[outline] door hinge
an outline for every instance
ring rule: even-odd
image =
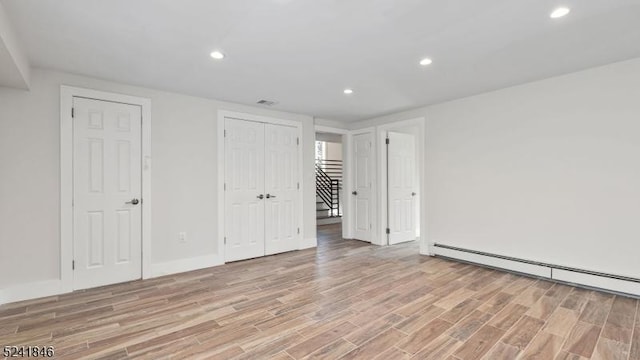
[[[227,135],[227,131],[225,128],[224,133],[224,137],[228,136]]]
[[[297,186],[298,191],[300,188],[300,184],[298,181]]]
[[[224,238],[224,243],[226,246],[227,241],[227,239],[225,236]]]
[[[73,260],[72,263],[72,270],[75,270],[75,260]]]
[[[300,234],[300,229],[298,226],[297,230],[297,234]]]
[[[297,137],[296,140],[297,145],[299,145],[299,137]]]
[[[388,146],[390,142],[389,138],[386,138],[385,142]]]
[[[386,228],[386,234],[390,234],[390,228]]]
[[[223,188],[224,186],[224,191],[226,191],[226,183],[224,183]]]
[[[74,118],[74,109],[72,106],[71,113],[72,118]]]

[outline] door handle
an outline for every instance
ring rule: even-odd
[[[130,201],[124,203],[128,204],[137,205],[139,202],[139,200],[135,198]]]
[[[271,195],[267,193],[266,196],[267,199],[272,198],[276,198],[276,196],[275,195]]]
[[[411,195],[412,196],[416,196],[417,195],[416,192],[412,192]]]
[[[261,194],[257,196],[257,198],[262,200],[264,197],[264,196],[265,195]]]
[[[357,195],[357,191],[352,191],[352,195]]]

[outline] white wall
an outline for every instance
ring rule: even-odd
[[[326,144],[326,159],[333,160],[342,160],[343,156],[342,155],[342,144],[340,143],[328,142]]]
[[[627,61],[493,92],[481,95],[352,124],[353,129],[426,116],[426,177],[423,182],[426,192],[427,240],[477,250],[638,278],[640,273],[640,129],[640,59]]]
[[[340,121],[328,119],[319,118],[315,117],[314,120],[315,125],[329,127],[348,130],[347,129],[349,128],[347,123]]]
[[[342,135],[338,134],[322,132],[316,132],[316,141],[331,142],[338,143],[342,143]]]
[[[30,65],[25,53],[16,36],[9,18],[1,1],[0,4],[0,86],[4,86],[22,89],[28,89],[30,82]]]
[[[152,261],[155,266],[217,252],[217,178],[216,123],[219,110],[229,110],[303,122],[304,220],[304,239],[315,239],[314,128],[312,117],[274,111],[119,84],[86,77],[43,70],[33,70],[31,81],[31,91],[21,91],[0,87],[0,288],[21,284],[58,278],[60,245],[59,232],[60,183],[59,156],[59,93],[61,84],[150,98],[152,103]],[[180,231],[188,232],[188,243],[178,243],[177,235]]]

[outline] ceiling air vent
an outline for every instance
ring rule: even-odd
[[[272,106],[278,103],[274,101],[266,100],[262,99],[262,100],[257,101],[257,104],[267,106]]]

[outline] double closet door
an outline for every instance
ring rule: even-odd
[[[294,127],[228,118],[225,119],[225,261],[235,261],[279,253],[298,249],[299,240],[299,203],[300,199],[298,163],[299,146],[298,141],[298,130]]]

